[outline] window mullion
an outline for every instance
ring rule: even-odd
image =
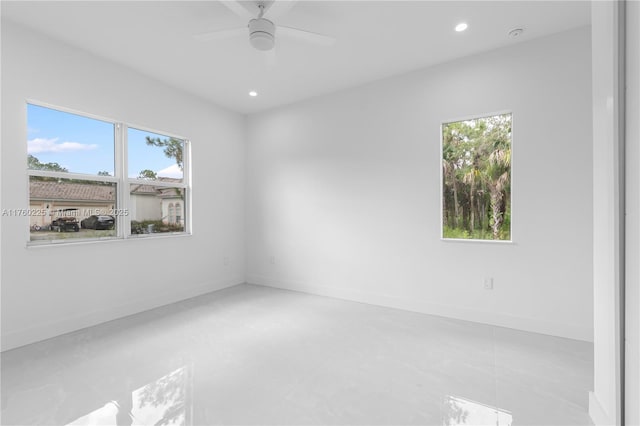
[[[118,179],[116,177],[85,174],[79,173],[59,172],[44,170],[40,170],[28,169],[28,175],[31,176],[48,177],[62,179],[79,180],[83,180],[101,182],[106,182],[117,183]]]
[[[115,123],[115,142],[116,169],[115,173],[118,180],[118,210],[128,212],[130,203],[127,188],[128,188],[126,172],[128,170],[127,147],[126,126],[121,123]],[[129,215],[118,214],[116,217],[118,233],[118,237],[127,238],[129,234],[128,230],[130,226],[130,220]]]
[[[184,218],[186,225],[185,232],[192,233],[192,217],[191,210],[192,212],[191,204],[192,206],[191,185],[192,180],[191,171],[191,140],[185,140],[184,143],[183,168],[183,181],[185,185],[184,214]]]

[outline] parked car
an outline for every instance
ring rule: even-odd
[[[70,232],[68,231],[79,232],[79,227],[77,218],[73,216],[59,216],[53,219],[49,227],[50,230],[60,232]],[[58,214],[67,214],[72,211],[78,211],[74,207],[69,209],[63,209],[58,211]]]
[[[81,221],[80,224],[81,228],[85,229],[106,230],[113,229],[115,223],[115,219],[113,216],[105,215],[92,215]]]

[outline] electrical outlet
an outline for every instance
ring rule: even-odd
[[[493,278],[489,277],[490,278],[484,278],[484,289],[489,290],[493,290]]]
[[[275,255],[274,257],[273,255],[269,257],[269,260],[270,264],[274,264],[276,263],[275,260]]]

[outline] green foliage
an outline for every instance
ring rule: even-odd
[[[61,172],[68,172],[68,170],[57,163],[58,162],[43,163],[36,157],[30,154],[28,156],[28,168],[32,170],[41,170]]]
[[[36,157],[30,154],[28,156],[28,169],[33,170],[39,170],[59,172],[68,172],[68,169],[61,166],[57,162],[43,163]],[[108,182],[100,182],[77,179],[64,179],[65,182],[98,185],[112,185]],[[52,177],[36,176],[30,176],[30,179],[36,181],[60,181],[60,179]],[[98,171],[97,176],[111,176],[111,174],[107,171]]]
[[[443,237],[446,238],[465,239],[469,239],[472,237],[471,236],[468,230],[464,229],[456,228],[452,228],[448,226],[444,226],[443,231]]]
[[[443,230],[443,238],[458,239],[470,239],[485,240],[489,240],[493,239],[493,235],[491,231],[486,229],[476,229],[471,232],[469,230],[460,228],[452,228],[444,225]],[[508,230],[504,230],[506,231],[507,238],[499,238],[501,239],[508,240]]]
[[[151,170],[147,169],[140,171],[138,178],[143,179],[153,180],[157,179],[157,173]]]
[[[511,169],[511,114],[500,115],[444,124],[442,129],[443,217],[443,234],[444,238],[483,239],[510,239]]]
[[[157,233],[168,232],[184,232],[184,226],[176,224],[167,224],[160,220],[147,220],[139,221],[131,220],[131,234],[139,234],[148,233],[149,229],[149,225],[152,225],[153,231]]]
[[[152,138],[148,136],[146,138],[146,145],[160,147],[164,148],[164,153],[166,157],[175,159],[176,163],[182,171],[183,167],[183,141],[178,139],[172,138],[163,138],[165,139],[157,138]]]

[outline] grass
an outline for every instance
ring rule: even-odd
[[[443,238],[456,239],[464,239],[487,240],[494,240],[492,231],[486,230],[474,230],[473,232],[469,232],[469,230],[461,228],[452,228],[444,225],[443,232]],[[510,240],[510,230],[503,227],[500,232],[499,237],[497,240],[502,241],[506,241]]]
[[[59,232],[46,230],[34,231],[30,231],[30,241],[66,240],[83,239],[91,239],[111,237],[116,237],[116,229],[108,230],[79,229],[81,230],[78,232]]]

